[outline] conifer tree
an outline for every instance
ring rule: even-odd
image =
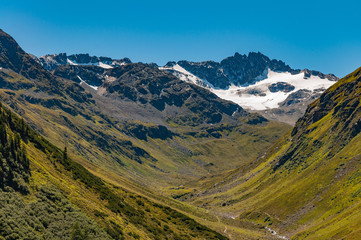
[[[67,147],[65,147],[63,153],[63,160],[62,158],[63,162],[66,162],[68,158],[67,149]]]
[[[85,240],[87,239],[86,234],[85,234],[82,232],[78,222],[74,222],[76,223],[73,225],[71,236],[71,240]]]

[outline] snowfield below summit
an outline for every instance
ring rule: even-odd
[[[85,81],[78,75],[77,76],[80,81],[81,81],[80,84],[81,85],[86,85],[93,89],[97,91],[99,87],[90,85]]]
[[[113,66],[106,64],[102,62],[88,63],[77,63],[73,61],[72,61],[69,59],[67,59],[67,62],[68,64],[78,66],[78,65],[87,66],[97,66],[101,67],[105,69],[109,69],[113,68]]]
[[[325,78],[323,79],[317,76],[312,75],[306,79],[303,72],[293,75],[288,72],[279,73],[268,70],[267,78],[263,80],[259,81],[252,85],[244,86],[235,86],[233,85],[226,90],[218,89],[211,89],[218,97],[232,101],[247,109],[256,110],[263,110],[275,108],[278,108],[280,103],[286,100],[289,95],[299,90],[304,89],[317,92],[323,91],[335,83],[335,81],[331,81]],[[269,88],[270,85],[281,82],[287,83],[294,86],[294,90],[287,92],[281,91],[271,92]]]
[[[213,88],[213,85],[211,84],[207,81],[199,78],[193,74],[186,70],[178,64],[177,64],[172,67],[159,67],[160,70],[165,70],[170,72],[181,80],[192,83],[198,85],[202,87],[209,88]]]
[[[306,77],[303,71],[297,74],[292,74],[289,72],[274,72],[269,69],[264,72],[263,76],[260,76],[254,83],[240,86],[231,85],[228,89],[223,89],[215,88],[208,82],[199,78],[186,70],[177,64],[172,67],[160,67],[160,69],[169,71],[180,79],[184,81],[190,82],[208,89],[214,93],[220,98],[234,102],[246,109],[255,110],[264,110],[278,108],[280,103],[286,100],[289,95],[300,90],[308,90],[314,93],[321,93],[336,82],[328,79],[312,75],[310,77]],[[283,89],[276,91],[270,87],[277,85],[288,85],[290,90],[287,91]]]

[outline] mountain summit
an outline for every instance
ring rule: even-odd
[[[298,118],[302,116],[308,104],[315,100],[326,89],[336,82],[338,78],[332,74],[324,74],[320,72],[306,69],[302,70],[298,69],[293,69],[280,60],[271,59],[259,52],[251,52],[247,55],[242,55],[238,53],[219,62],[210,61],[198,62],[181,61],[177,62],[168,62],[162,69],[170,72],[181,79],[209,89],[221,98],[235,102],[246,109],[258,112],[270,119],[281,121],[294,124]]]
[[[288,72],[294,75],[304,71],[305,77],[316,76],[333,81],[339,80],[336,76],[329,74],[326,75],[317,71],[311,71],[307,69],[302,70],[298,69],[293,69],[288,65],[282,61],[273,59],[272,60],[268,57],[259,52],[251,52],[247,55],[243,55],[236,52],[234,55],[226,58],[220,62],[211,61],[197,62],[192,62],[183,60],[176,63],[178,65],[199,78],[207,81],[213,88],[220,89],[227,89],[233,85],[237,86],[250,85],[265,78],[265,71],[282,72]],[[172,67],[169,63],[165,66]]]
[[[22,75],[30,79],[51,78],[51,74],[44,70],[40,65],[36,64],[35,60],[28,54],[20,48],[20,47],[12,37],[0,29],[0,67],[10,69],[17,73]]]

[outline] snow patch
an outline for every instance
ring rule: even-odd
[[[170,72],[181,80],[192,83],[198,85],[202,87],[209,88],[214,88],[212,84],[205,80],[199,78],[193,74],[189,72],[178,64],[177,64],[172,67],[159,67],[160,70],[166,70]]]
[[[98,66],[103,68],[106,69],[110,69],[114,67],[107,64],[100,62],[99,61]]]
[[[69,59],[67,59],[67,63],[71,65],[75,65],[90,66],[97,66],[101,67],[105,69],[110,69],[114,67],[110,65],[102,62],[88,63],[78,63],[74,61],[72,61]]]
[[[84,81],[81,77],[77,75],[78,79],[81,81],[80,85],[83,85],[84,84],[97,91],[99,89],[97,88],[99,87],[90,85]]]
[[[69,59],[67,59],[67,63],[71,65],[78,65],[78,64],[74,62]],[[78,77],[79,77],[79,76],[78,75]]]
[[[211,91],[221,98],[227,100],[234,102],[247,109],[256,110],[263,110],[275,108],[278,108],[280,103],[284,101],[291,94],[301,89],[306,89],[312,91],[319,89],[327,89],[336,82],[327,79],[323,79],[317,76],[312,76],[306,79],[303,72],[294,75],[288,72],[275,72],[268,69],[266,77],[262,80],[256,82],[251,85],[236,86],[232,85],[227,89],[211,89]],[[275,92],[271,92],[268,87],[272,84],[278,82],[285,82],[295,86],[294,90],[286,93],[281,91]],[[263,93],[261,94],[251,94],[252,91]],[[264,77],[261,75],[260,79]]]

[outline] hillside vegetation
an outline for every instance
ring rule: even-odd
[[[92,174],[79,164],[69,158],[66,149],[62,151],[37,134],[21,119],[0,105],[0,143],[1,161],[0,182],[1,186],[0,211],[0,236],[7,240],[14,239],[152,239],[227,239],[221,235],[198,223],[183,214],[165,206],[152,202],[145,198],[109,184]]]
[[[216,179],[204,183],[205,190],[201,193],[185,196],[195,204],[214,210],[237,226],[241,224],[250,228],[256,227],[260,228],[267,227],[275,230],[281,235],[294,239],[361,239],[360,219],[361,197],[361,171],[361,133],[361,67],[343,79],[330,88],[317,100],[309,106],[305,114],[290,132],[267,152],[254,161],[247,169],[239,169]]]

